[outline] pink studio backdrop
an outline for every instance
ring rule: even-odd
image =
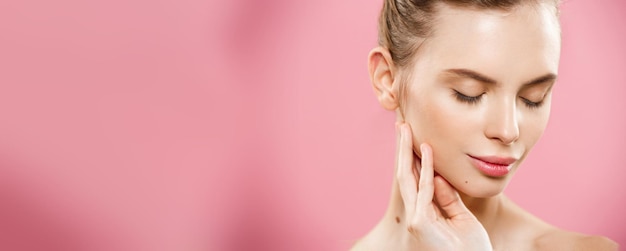
[[[382,0],[258,1],[139,0],[129,1],[24,1],[2,1],[0,8],[0,250],[344,250],[373,227],[384,212],[391,185],[394,155],[394,115],[379,107],[371,89],[366,72],[366,55],[376,42],[376,19]],[[589,1],[569,0],[562,6],[563,46],[559,82],[555,90],[552,117],[544,136],[505,192],[526,209],[557,226],[579,232],[606,235],[626,247],[626,194],[626,181],[626,97],[626,2],[618,0]]]

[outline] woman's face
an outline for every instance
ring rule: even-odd
[[[405,101],[401,107],[406,122],[410,124],[413,130],[415,151],[419,153],[419,144],[425,142],[433,147],[435,170],[461,192],[473,197],[489,197],[501,193],[519,165],[537,141],[546,127],[550,111],[551,91],[557,74],[560,51],[560,30],[552,5],[523,5],[509,12],[462,9],[444,6],[439,11],[433,34],[427,38],[416,53],[415,63],[402,71],[409,74],[405,94]]]

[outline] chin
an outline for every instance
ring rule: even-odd
[[[461,194],[474,198],[488,198],[496,196],[503,192],[514,175],[517,169],[518,165],[514,165],[506,175],[497,177],[495,176],[490,176],[482,172],[466,161],[465,157],[459,160],[451,159],[439,159],[441,165],[435,167],[435,171],[444,178]]]
[[[458,192],[473,198],[488,198],[496,196],[502,193],[506,187],[510,179],[508,177],[495,179],[490,177],[482,176],[477,177],[473,177],[469,179],[453,181],[449,182],[456,188]]]

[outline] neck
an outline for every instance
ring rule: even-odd
[[[486,198],[474,198],[459,192],[461,198],[465,205],[480,222],[487,231],[491,237],[494,233],[498,223],[497,219],[501,218],[503,202],[505,198],[503,194],[499,194],[495,196]]]
[[[473,213],[483,226],[492,240],[496,239],[498,224],[497,220],[502,212],[502,204],[505,199],[503,193],[489,198],[476,198],[460,193],[461,199],[469,210]],[[390,202],[384,217],[379,224],[379,226],[392,231],[391,232],[401,235],[401,233],[411,234],[406,230],[405,213],[405,208],[396,179],[394,177],[392,192]],[[406,240],[405,236],[401,237]]]

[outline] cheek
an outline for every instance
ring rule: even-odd
[[[413,128],[415,149],[419,149],[419,144],[425,142],[431,145],[433,149],[435,164],[439,167],[444,167],[446,162],[449,162],[451,156],[458,154],[459,149],[464,149],[465,145],[469,144],[470,138],[475,137],[480,130],[477,119],[481,117],[464,109],[460,109],[458,102],[442,94],[440,95],[430,95],[419,98],[422,102],[413,103],[407,110],[406,118]]]
[[[520,143],[525,147],[524,158],[531,149],[537,142],[543,134],[547,126],[549,120],[551,108],[551,97],[549,94],[544,104],[544,105],[537,110],[529,110],[524,107],[521,113],[521,117],[519,122],[520,138]]]
[[[524,145],[526,149],[526,153],[531,149],[540,138],[545,130],[549,117],[549,106],[545,109],[540,111],[527,111],[523,119],[520,123],[520,140]]]

